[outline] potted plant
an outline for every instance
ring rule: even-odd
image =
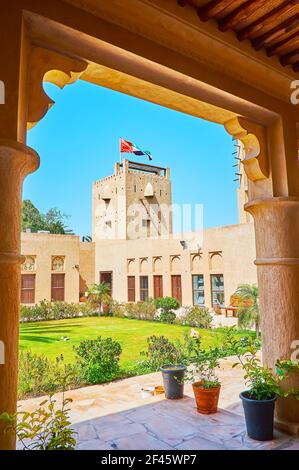
[[[216,370],[219,366],[220,352],[218,348],[211,348],[207,351],[201,349],[201,342],[199,336],[192,333],[192,338],[189,340],[188,351],[189,360],[191,367],[185,379],[192,382],[192,386],[196,402],[198,412],[204,414],[212,414],[217,412],[221,385],[220,381],[216,374]]]
[[[261,441],[273,440],[275,404],[277,397],[287,397],[291,395],[299,400],[299,393],[293,390],[286,391],[281,388],[281,382],[285,380],[291,370],[298,369],[298,365],[290,361],[277,361],[275,373],[271,368],[262,365],[259,358],[256,356],[257,350],[255,347],[251,347],[245,354],[242,350],[242,346],[238,346],[235,350],[239,361],[232,366],[234,367],[240,364],[245,372],[244,377],[246,381],[247,389],[240,393],[240,397],[242,401],[243,405],[248,436],[253,439]]]
[[[171,364],[162,366],[160,370],[161,370],[162,374],[165,393],[165,397],[168,399],[179,399],[183,398],[184,384],[185,373],[187,369],[185,365],[181,364]]]

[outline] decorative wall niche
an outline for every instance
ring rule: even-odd
[[[161,273],[163,270],[162,256],[155,256],[157,257],[153,257],[153,271],[156,273]]]
[[[191,256],[191,270],[197,273],[199,273],[203,272],[203,262],[202,253],[191,253],[190,258]]]
[[[32,272],[36,271],[36,256],[32,255],[25,257],[25,260],[21,267],[22,271],[27,272]]]
[[[127,259],[127,270],[128,274],[135,274],[135,258],[130,258],[132,259]]]
[[[147,273],[148,271],[148,258],[146,257],[142,258],[140,258],[140,273]]]
[[[210,270],[215,271],[219,271],[219,273],[222,273],[223,267],[223,265],[222,252],[218,251],[219,252],[210,252],[209,255],[209,264]]]
[[[53,256],[52,259],[51,267],[52,271],[59,272],[63,272],[65,269],[65,257],[63,256]]]
[[[170,266],[171,272],[181,272],[181,256],[179,255],[173,255],[171,256],[170,257]]]

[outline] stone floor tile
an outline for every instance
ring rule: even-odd
[[[70,427],[77,432],[77,436],[76,437],[78,441],[85,441],[95,439],[98,437],[96,432],[93,426],[90,422],[86,422],[81,423],[78,423]]]
[[[193,435],[197,433],[197,428],[189,424],[188,422],[174,417],[170,414],[167,416],[160,416],[156,415],[149,419],[144,425],[148,431],[152,433],[156,438],[161,440],[167,443],[172,446],[174,446],[182,442],[186,438]]]
[[[229,449],[238,449],[244,447],[247,449],[258,450],[271,450],[280,448],[280,446],[284,447],[287,443],[291,441],[291,437],[286,435],[278,431],[274,431],[274,439],[270,441],[258,441],[250,438],[247,433],[245,429],[244,432],[237,436],[229,440],[225,441],[225,446]]]
[[[181,400],[168,400],[162,395],[143,398],[141,392],[142,387],[154,386],[162,383],[161,374],[157,373],[126,379],[108,384],[90,386],[79,389],[68,391],[67,396],[72,399],[70,417],[72,423],[71,427],[78,432],[78,447],[82,448],[107,449],[111,450],[115,448],[114,443],[121,449],[163,449],[168,450],[172,448],[192,450],[201,449],[208,444],[211,448],[240,449],[280,449],[299,450],[299,440],[282,433],[276,433],[273,441],[263,443],[249,439],[246,434],[243,410],[239,397],[239,393],[244,387],[241,370],[231,368],[231,364],[236,361],[232,358],[221,362],[220,376],[223,385],[220,396],[219,413],[212,415],[202,415],[197,413],[191,384],[185,384],[185,397]],[[45,397],[38,397],[19,402],[19,411],[33,411],[37,409]],[[57,403],[61,403],[62,394],[56,394]]]
[[[225,450],[225,447],[220,444],[217,444],[213,442],[209,441],[198,436],[194,436],[196,437],[191,438],[176,446],[176,449],[181,450]]]
[[[171,450],[175,448],[162,441],[152,436],[145,432],[125,437],[121,438],[122,439],[112,440],[118,450]]]
[[[103,429],[97,426],[97,434],[100,439],[105,442],[113,440],[122,438],[123,437],[145,432],[144,426],[138,423],[128,423],[130,424],[125,423],[123,424],[117,423]]]
[[[299,450],[299,440],[296,441],[292,439],[292,440],[286,442],[285,445],[280,446],[278,449],[279,450]]]
[[[125,416],[121,414],[111,414],[104,416],[95,418],[92,422],[93,426],[97,433],[98,434],[103,430],[116,425],[125,426],[131,423],[132,421]]]
[[[84,442],[79,442],[76,447],[77,450],[116,450],[108,443],[106,443],[98,439],[91,439],[93,440],[82,441]]]

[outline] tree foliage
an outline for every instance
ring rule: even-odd
[[[259,335],[260,325],[259,298],[258,300],[258,287],[255,285],[245,284],[241,284],[237,289],[234,295],[234,298],[237,299],[238,305],[238,323],[241,328],[245,328],[252,327],[254,324],[255,326],[257,336]]]
[[[42,214],[32,202],[31,200],[24,200],[22,208],[22,230],[30,229],[34,233],[40,231],[48,231],[54,234],[73,234],[72,230],[68,229],[66,222],[68,216],[55,207],[48,210],[46,214]]]

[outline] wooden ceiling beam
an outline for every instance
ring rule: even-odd
[[[258,33],[267,23],[272,22],[276,19],[279,20],[280,16],[290,11],[295,5],[299,4],[299,0],[293,0],[290,2],[289,0],[285,0],[282,4],[273,9],[244,28],[240,30],[237,34],[238,40],[242,41],[248,38],[251,34]]]
[[[280,62],[283,66],[284,66],[295,63],[298,61],[299,61],[299,48],[297,48],[289,53],[282,56],[281,55]]]
[[[299,41],[299,31],[297,31],[297,32],[280,41],[276,42],[266,49],[266,50],[268,57],[278,54],[280,49],[285,47],[287,48],[289,44],[291,44],[295,40],[296,42]]]
[[[252,40],[252,44],[255,49],[259,50],[264,47],[267,47],[267,44],[272,40],[276,39],[284,34],[289,32],[296,28],[299,24],[299,12],[297,14],[289,18],[276,26],[267,32],[263,34]]]
[[[234,3],[234,0],[212,0],[207,4],[201,7],[197,7],[197,13],[201,21],[205,22],[213,18],[222,11],[229,6]]]
[[[238,23],[247,18],[253,13],[261,6],[265,4],[267,0],[247,0],[246,2],[240,5],[234,10],[222,19],[218,23],[220,31],[224,32],[228,30],[233,28],[238,25]]]
[[[299,61],[293,64],[293,69],[295,72],[299,72]]]

